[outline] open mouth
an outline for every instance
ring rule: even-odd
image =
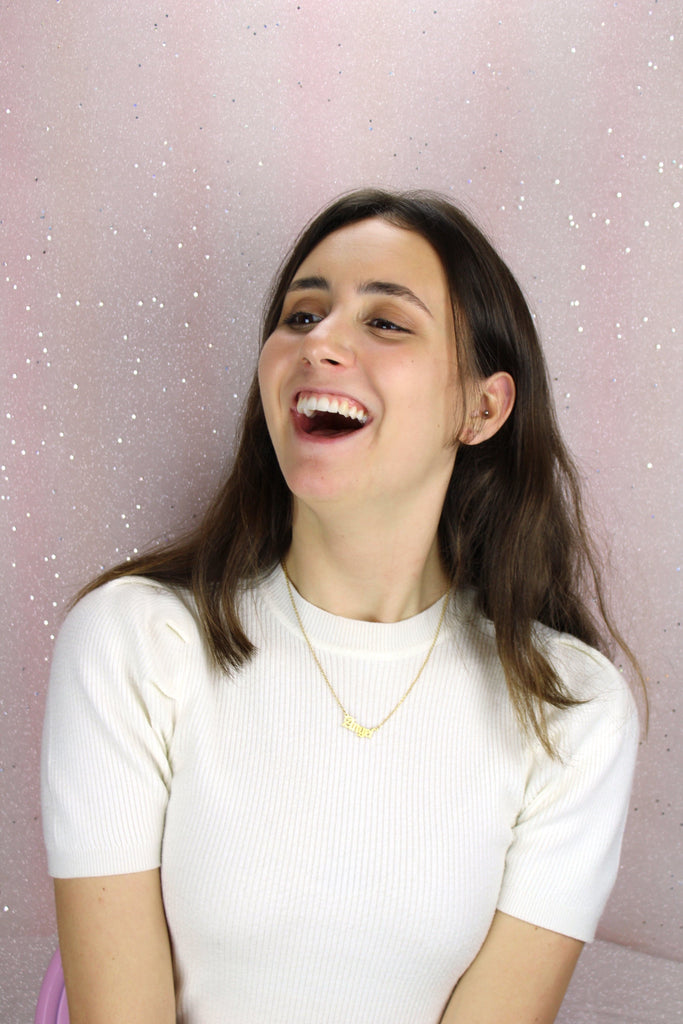
[[[362,429],[369,417],[367,410],[352,399],[332,395],[316,394],[301,392],[297,397],[296,409],[298,425],[305,434],[328,438],[346,435]]]

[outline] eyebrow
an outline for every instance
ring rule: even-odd
[[[420,298],[409,288],[394,282],[376,281],[367,281],[360,284],[357,289],[360,294],[381,294],[403,298],[415,305],[433,319],[432,313]],[[323,276],[310,276],[295,279],[288,288],[288,292],[311,289],[331,291],[329,283]]]

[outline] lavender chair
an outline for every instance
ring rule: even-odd
[[[35,1015],[34,1024],[69,1024],[69,1016],[61,960],[58,948],[52,958],[45,975],[40,991]]]

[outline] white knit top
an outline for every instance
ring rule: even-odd
[[[405,703],[371,739],[362,739],[342,727],[342,716],[304,642],[279,569],[242,600],[242,620],[259,653],[232,678],[218,672],[208,659],[189,600],[151,581],[126,577],[90,594],[70,613],[58,639],[49,692],[43,747],[43,813],[50,872],[61,877],[133,872],[161,866],[164,902],[172,943],[181,1024],[437,1024],[455,983],[481,947],[496,908],[543,927],[589,941],[615,878],[638,736],[634,703],[619,673],[601,655],[572,638],[541,630],[542,640],[573,693],[588,702],[551,716],[551,735],[562,757],[553,761],[521,732],[509,701],[490,624],[472,614],[468,598],[459,598],[449,613],[427,667]],[[441,602],[413,618],[390,625],[346,620],[296,598],[308,635],[345,708],[363,725],[375,725],[395,705],[420,667],[436,630]]]

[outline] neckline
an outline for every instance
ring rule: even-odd
[[[412,656],[431,644],[441,612],[442,597],[422,612],[406,619],[390,623],[371,622],[337,616],[308,602],[295,590],[294,595],[299,613],[310,640],[319,650],[340,651],[366,657],[370,655]],[[301,640],[301,632],[288,593],[282,568],[279,564],[263,584],[266,600],[279,621],[294,635]],[[449,612],[436,645],[442,643],[448,632]]]

